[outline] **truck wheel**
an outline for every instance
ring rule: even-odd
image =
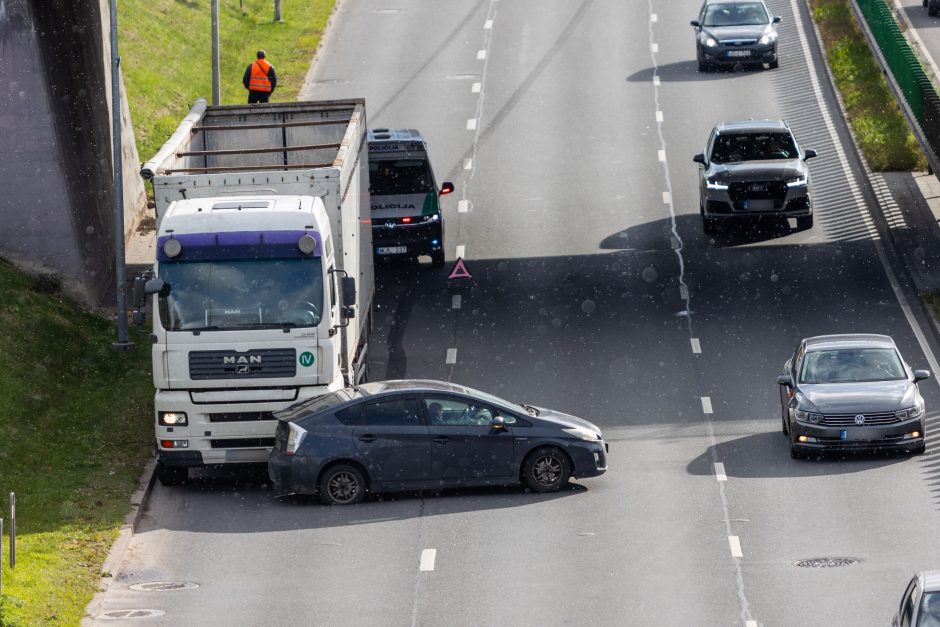
[[[804,230],[812,228],[814,223],[814,217],[811,215],[807,216],[802,216],[797,218],[797,228],[800,230]]]
[[[567,455],[557,448],[552,446],[545,446],[537,449],[528,455],[523,464],[523,479],[527,486],[536,492],[542,493],[555,492],[567,485],[571,474],[571,465]]]
[[[328,469],[321,478],[319,485],[319,497],[322,503],[328,505],[343,505],[359,503],[363,500],[366,490],[366,482],[361,472],[352,465],[344,464],[339,464]]]
[[[433,267],[442,267],[445,262],[445,254],[443,250],[432,252],[431,256],[432,262]]]
[[[156,469],[157,478],[163,486],[176,486],[184,484],[188,479],[188,468],[184,466],[168,466],[158,461]]]

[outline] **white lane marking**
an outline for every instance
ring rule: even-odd
[[[701,401],[702,406],[704,414],[712,414],[713,410],[711,400],[709,396],[702,396]]]
[[[654,13],[655,14],[651,14],[650,18],[650,22],[654,23],[658,22],[658,15]]]
[[[465,159],[463,168],[464,170],[468,170],[472,169],[473,160],[470,158],[466,158],[468,159]]]
[[[748,620],[750,621],[746,621],[745,626],[746,627],[758,627],[758,622],[754,620]]]
[[[477,57],[476,55],[477,60],[484,60],[486,57],[487,52],[484,48],[484,50],[479,50],[477,53]]]
[[[659,76],[654,74],[653,79],[653,83],[654,87],[659,87],[661,84],[661,80]]]
[[[420,559],[420,571],[424,572],[434,570],[436,554],[436,549],[424,549],[421,554]]]
[[[465,245],[457,245],[456,248],[456,257],[462,259],[465,255]]]
[[[663,112],[661,111],[656,111],[655,113],[656,121],[658,122],[662,122],[664,121]]]
[[[692,350],[694,354],[701,354],[701,347],[699,338],[691,338],[691,344]]]
[[[658,150],[658,159],[661,163],[666,161],[666,155],[665,150]]]
[[[814,94],[835,149],[837,158],[842,167],[844,175],[849,183],[850,192],[855,196],[861,192],[849,165],[828,109],[825,107],[815,65],[814,66],[802,22],[799,18],[799,8],[797,0],[791,0],[791,9],[794,15],[799,39],[809,73]],[[873,224],[869,222],[867,227],[875,248],[895,296],[915,337],[933,372],[940,372],[940,367],[922,331],[916,322],[906,298],[901,290],[896,277],[888,262],[882,243]],[[940,376],[936,380],[940,386]]]
[[[451,365],[456,363],[457,349],[455,348],[448,348],[446,352],[445,364]]]
[[[656,43],[652,43],[651,46],[651,52],[655,54],[656,53],[658,53],[658,44]]]
[[[674,236],[670,236],[670,243],[672,250],[677,250],[680,248],[680,244],[679,240],[675,237]]]
[[[459,294],[454,294],[452,297],[452,309],[460,309],[462,302],[462,296]]]
[[[728,537],[729,543],[732,557],[738,558],[742,558],[743,555],[739,538],[733,535]]]
[[[667,205],[671,203],[671,193],[667,191],[663,191],[665,192],[662,192],[663,203]]]
[[[458,200],[458,213],[464,213],[468,212],[469,201],[465,199]]]
[[[472,84],[471,91],[473,93],[480,93],[482,87],[481,83],[477,82],[476,82]]]
[[[688,286],[684,285],[680,285],[679,288],[680,298],[684,301],[688,300],[689,296]]]
[[[493,23],[493,19],[489,19],[485,21],[483,29],[492,29]]]
[[[724,464],[720,462],[716,462],[714,465],[716,480],[719,481],[727,481],[727,476],[725,472]]]
[[[467,130],[476,130],[477,126],[477,120],[474,118],[472,118],[467,120],[466,126]]]

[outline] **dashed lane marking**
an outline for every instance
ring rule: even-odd
[[[493,19],[489,19],[485,21],[484,25],[484,29],[492,29],[493,23]]]
[[[656,53],[658,53],[658,44],[656,43],[652,43],[651,46],[651,52],[655,54]]]
[[[484,60],[486,57],[487,51],[485,50],[479,50],[477,53],[477,60]]]
[[[671,203],[671,193],[667,191],[663,191],[665,192],[662,192],[663,203],[667,205]]]
[[[701,401],[702,406],[704,414],[712,414],[713,412],[711,400],[709,396],[702,396]]]
[[[739,558],[743,558],[743,555],[739,538],[733,535],[728,537],[728,539],[732,557]]]
[[[679,288],[680,298],[684,301],[688,300],[689,298],[689,294],[688,287],[685,285],[680,285]]]
[[[654,13],[650,15],[650,22],[654,23],[658,22],[658,15]]]
[[[454,294],[452,297],[452,309],[460,309],[461,307],[462,296],[459,294]]]
[[[659,87],[661,84],[661,80],[659,76],[654,74],[653,79],[653,83],[654,87]]]
[[[482,84],[478,82],[476,82],[472,84],[471,88],[471,92],[474,93],[480,93],[480,92],[482,88]]]
[[[477,126],[477,120],[474,118],[472,118],[467,120],[467,122],[466,126],[467,130],[476,130]]]
[[[664,121],[663,111],[656,111],[655,114],[656,121],[660,123]]]
[[[446,353],[445,362],[446,365],[451,365],[456,363],[457,349],[455,348],[448,348]]]
[[[456,257],[462,259],[465,257],[465,245],[457,245],[456,248]]]
[[[420,559],[420,565],[419,567],[421,572],[433,571],[435,566],[436,553],[436,549],[424,549],[421,554]]]
[[[473,161],[471,158],[466,158],[464,162],[463,170],[468,170],[472,169]]]
[[[465,199],[461,199],[463,200],[458,201],[458,213],[467,213],[469,208],[469,201]]]
[[[658,159],[661,163],[666,161],[666,155],[665,150],[658,150]]]
[[[727,481],[727,476],[725,472],[724,464],[720,462],[716,462],[714,465],[716,480],[719,481]]]
[[[699,338],[690,338],[692,350],[693,354],[701,354],[701,347]]]

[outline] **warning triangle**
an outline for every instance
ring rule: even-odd
[[[447,280],[454,279],[472,279],[472,275],[468,271],[462,258],[458,258],[454,267]]]

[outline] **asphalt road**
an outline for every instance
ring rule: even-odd
[[[860,331],[892,334],[911,366],[934,368],[920,309],[870,214],[871,202],[825,75],[806,8],[800,0],[768,0],[774,13],[782,16],[780,69],[704,74],[696,72],[691,27],[699,0],[449,0],[344,0],[314,69],[306,98],[366,97],[370,125],[418,127],[429,138],[436,174],[458,187],[445,201],[447,259],[463,255],[478,284],[456,310],[443,270],[393,263],[378,269],[377,334],[370,370],[375,378],[426,377],[446,379],[583,416],[599,424],[611,442],[609,473],[548,497],[511,489],[396,495],[349,508],[325,508],[307,499],[274,499],[260,475],[205,478],[179,489],[155,488],[139,531],[103,609],[153,608],[166,612],[147,623],[206,625],[887,625],[911,572],[940,565],[937,522],[940,437],[931,434],[926,455],[791,461],[781,429],[775,376],[801,337],[822,333]],[[698,215],[693,154],[700,152],[714,122],[741,117],[786,117],[803,145],[821,154],[812,164],[817,224],[809,231],[793,232],[784,224],[755,224],[705,238]],[[940,434],[940,388],[931,380],[922,386],[930,415],[928,433]],[[135,592],[129,584],[181,580],[200,584],[189,591]],[[798,559],[855,557],[854,565],[815,569],[796,566]],[[445,364],[447,349],[456,349],[456,363]]]

